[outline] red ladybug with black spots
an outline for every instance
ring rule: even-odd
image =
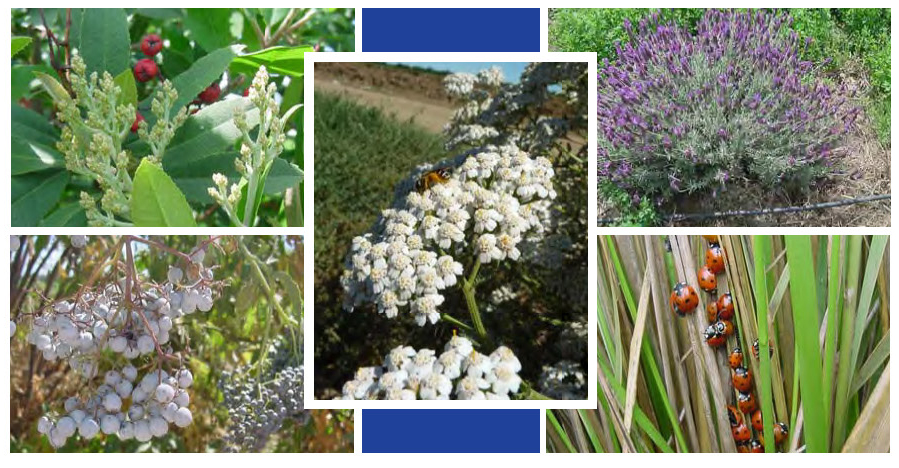
[[[741,423],[736,426],[732,427],[732,434],[734,439],[738,444],[748,442],[751,438],[751,432],[745,423]]]
[[[762,418],[762,414],[760,409],[757,409],[752,415],[751,420],[751,424],[754,429],[758,432],[762,432],[764,428]]]
[[[741,411],[745,414],[753,414],[758,408],[757,402],[752,392],[745,393],[741,392],[738,397],[738,405]]]
[[[733,428],[743,422],[743,417],[741,413],[737,409],[737,408],[731,405],[727,405],[728,418],[730,423]]]
[[[695,289],[683,282],[676,284],[669,300],[672,311],[679,316],[683,316],[694,311],[698,305],[699,299]]]
[[[724,251],[718,244],[711,244],[709,248],[706,252],[706,266],[708,266],[713,273],[718,274],[722,273],[725,269]]]
[[[732,381],[734,388],[743,393],[751,391],[752,381],[752,377],[751,372],[746,368],[742,366],[733,369]]]
[[[731,320],[734,315],[734,306],[731,294],[729,293],[723,293],[718,299],[716,305],[717,305],[718,317],[720,319],[727,320]]]
[[[701,288],[705,291],[711,294],[717,294],[717,280],[716,276],[708,266],[702,266],[697,275],[698,282]]]
[[[707,327],[704,333],[704,337],[708,345],[712,347],[718,347],[722,346],[726,344],[727,336],[719,332],[719,328],[718,326],[722,322],[715,322]]]
[[[738,367],[742,366],[743,362],[743,356],[742,351],[740,347],[735,347],[731,352],[728,357],[729,365],[731,369],[735,369]]]
[[[749,453],[764,453],[764,447],[759,440],[758,440],[753,439],[750,443],[749,448]]]

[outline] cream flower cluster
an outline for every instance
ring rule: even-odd
[[[448,149],[464,146],[474,146],[514,143],[524,150],[531,152],[541,152],[547,149],[568,132],[572,127],[583,124],[586,117],[586,64],[577,62],[544,62],[529,64],[521,76],[518,84],[504,83],[501,70],[494,68],[476,74],[458,73],[447,76],[444,80],[444,88],[451,97],[465,100],[445,128]],[[533,114],[534,109],[550,114],[542,106],[557,95],[584,113],[571,118],[562,118],[540,115],[535,119]]]
[[[347,400],[361,399],[380,400],[507,400],[519,391],[522,380],[518,375],[522,366],[512,350],[504,346],[500,346],[488,356],[475,351],[472,342],[464,337],[455,336],[444,346],[444,352],[438,356],[434,350],[426,349],[416,350],[410,346],[397,346],[386,355],[382,366],[359,368],[354,379],[344,383],[342,399]]]
[[[440,319],[439,307],[445,300],[442,291],[457,284],[463,272],[462,260],[475,259],[481,264],[520,259],[522,242],[540,241],[545,231],[551,201],[557,196],[552,183],[554,171],[549,160],[543,157],[534,158],[512,145],[487,147],[475,153],[457,158],[447,181],[435,184],[420,192],[412,190],[398,199],[393,208],[385,210],[373,231],[355,238],[347,257],[342,282],[346,292],[345,308],[350,311],[364,303],[375,303],[378,312],[392,318],[398,315],[400,308],[408,308],[420,326]],[[410,187],[419,176],[407,182]]]

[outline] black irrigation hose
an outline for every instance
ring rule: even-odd
[[[664,217],[665,221],[669,223],[700,219],[710,219],[730,217],[753,216],[758,216],[768,214],[780,214],[816,210],[876,201],[890,199],[891,194],[881,194],[872,196],[800,206],[770,208],[755,210],[741,210],[718,212],[683,214],[677,214]],[[622,218],[603,218],[598,220],[598,226],[607,225],[621,221]]]

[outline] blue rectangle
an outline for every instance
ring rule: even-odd
[[[540,52],[540,8],[534,8],[382,8],[362,8],[362,51],[369,52]]]
[[[540,424],[541,410],[532,409],[520,410],[482,410],[470,409],[447,410],[362,410],[362,453],[540,453]]]

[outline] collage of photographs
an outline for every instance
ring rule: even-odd
[[[858,8],[694,8],[666,2],[639,8],[547,8],[543,5],[418,8],[361,1],[361,8],[128,8],[103,3],[87,8],[11,8],[9,211],[9,453],[455,453],[443,460],[409,458],[448,467],[475,453],[890,453],[891,10],[880,5]]]

